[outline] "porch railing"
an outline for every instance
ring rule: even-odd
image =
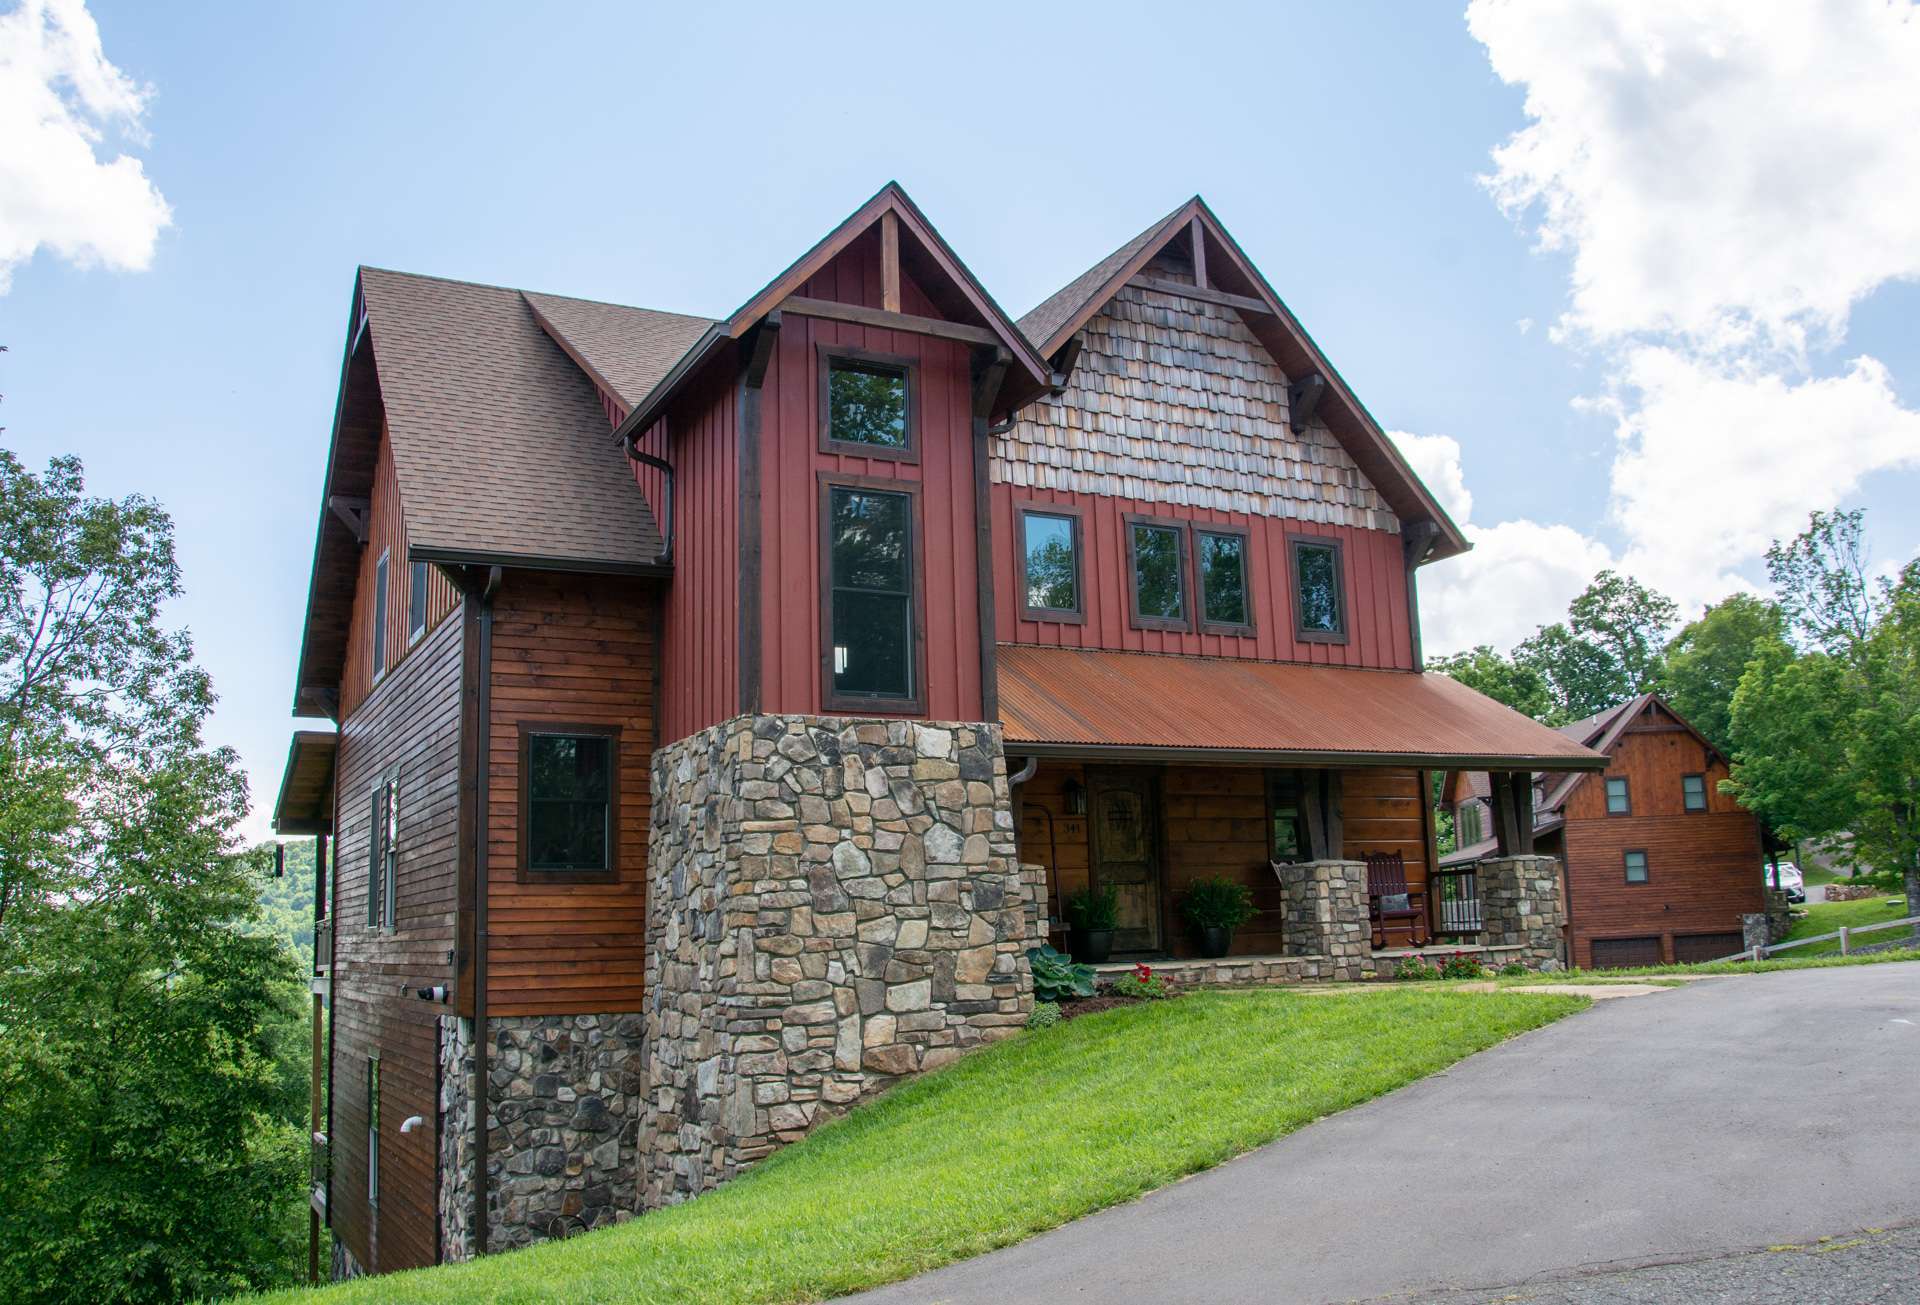
[[[1476,872],[1473,868],[1436,870],[1431,878],[1435,934],[1455,936],[1477,934],[1483,930],[1483,917]]]

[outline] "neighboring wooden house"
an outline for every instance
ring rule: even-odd
[[[1659,696],[1649,693],[1561,729],[1561,734],[1607,756],[1605,772],[1539,775],[1533,783],[1533,847],[1561,859],[1565,867],[1569,945],[1574,964],[1588,969],[1711,960],[1733,954],[1743,948],[1742,916],[1764,911],[1764,846],[1759,821],[1719,788],[1728,775],[1728,761]],[[1456,772],[1448,790],[1460,847],[1440,860],[1443,869],[1465,869],[1496,852],[1497,793],[1487,773]]]
[[[322,839],[318,995],[332,1008],[315,1080],[316,1222],[332,1229],[335,1274],[398,1269],[521,1244],[699,1193],[873,1088],[1018,1028],[1032,1002],[1024,956],[1061,894],[1091,883],[1121,890],[1125,951],[1182,955],[1177,895],[1195,875],[1226,874],[1254,887],[1264,910],[1235,945],[1280,977],[1368,972],[1364,855],[1395,857],[1417,892],[1435,863],[1426,778],[1444,770],[1575,771],[1602,758],[1443,677],[1422,674],[1414,571],[1469,545],[1230,236],[1195,198],[1013,323],[897,186],[889,185],[728,317],[709,319],[369,269],[356,277],[299,666],[295,714],[332,717],[339,731],[294,736],[276,827]]]

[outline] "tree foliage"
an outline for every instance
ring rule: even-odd
[[[1603,570],[1569,605],[1568,620],[1543,627],[1515,649],[1514,662],[1531,668],[1545,680],[1553,703],[1552,724],[1593,716],[1654,686],[1667,633],[1678,620],[1678,607],[1665,596],[1611,570]]]
[[[1672,706],[1724,754],[1732,754],[1732,697],[1749,665],[1764,650],[1784,643],[1787,625],[1778,604],[1750,594],[1735,594],[1708,608],[1700,618],[1686,625],[1666,648],[1658,679],[1659,690]]]
[[[185,633],[164,628],[161,608],[181,591],[169,518],[151,500],[87,498],[79,462],[56,458],[40,476],[0,449],[0,1299],[27,1301],[163,1301],[220,1295],[285,1280],[292,1269],[303,1166],[298,1108],[276,1055],[299,1003],[295,963],[283,942],[241,930],[257,913],[260,863],[235,837],[246,806],[244,779],[232,751],[206,747],[201,732],[214,698]]]
[[[1444,674],[1488,697],[1535,719],[1546,719],[1554,713],[1555,705],[1546,680],[1533,666],[1512,660],[1484,644],[1467,651],[1429,659],[1427,669]]]

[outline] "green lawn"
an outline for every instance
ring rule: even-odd
[[[1582,1008],[1581,997],[1429,990],[1336,1001],[1276,991],[1210,992],[1088,1016],[1010,1040],[894,1090],[705,1197],[598,1232],[482,1261],[348,1283],[309,1294],[323,1302],[620,1302],[816,1300],[884,1283],[1013,1242],[1156,1188],[1444,1067],[1467,1055]]]
[[[1757,963],[1737,962],[1621,968],[1593,971],[1571,970],[1550,974],[1532,974],[1496,980],[1501,986],[1533,986],[1545,983],[1598,982],[1638,979],[1668,980],[1669,984],[1680,982],[1687,976],[1737,975],[1786,970],[1920,961],[1920,947],[1909,947],[1887,952],[1842,957],[1837,952],[1837,941],[1834,951],[1823,953],[1819,944],[1796,949],[1777,958]],[[1869,935],[1862,941],[1889,940],[1897,931],[1888,931],[1881,935]]]
[[[1904,895],[1894,892],[1856,901],[1811,904],[1803,908],[1806,915],[1795,921],[1784,942],[1833,932],[1843,927],[1856,928],[1866,925],[1903,918],[1908,915]],[[1787,955],[1796,957],[1839,952],[1838,939],[1792,949]],[[1871,945],[1897,941],[1904,935],[1902,930],[1884,930],[1868,934],[1857,940],[1857,945]]]

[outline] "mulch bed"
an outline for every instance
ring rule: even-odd
[[[1103,994],[1088,998],[1067,1000],[1059,1003],[1063,1021],[1115,1008],[1141,1004],[1150,999]],[[1160,1001],[1175,998],[1180,994],[1176,991]]]

